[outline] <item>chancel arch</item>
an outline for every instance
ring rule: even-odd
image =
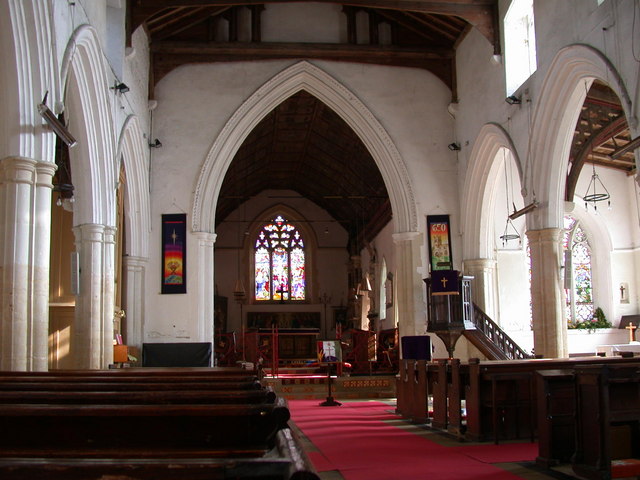
[[[422,241],[418,229],[416,210],[412,184],[402,158],[389,135],[367,107],[351,92],[339,82],[311,63],[303,61],[291,66],[271,79],[246,100],[232,116],[216,139],[204,162],[198,178],[193,204],[192,229],[200,235],[210,235],[215,229],[215,210],[218,197],[225,174],[234,156],[249,133],[264,117],[283,101],[298,92],[304,90],[317,98],[338,114],[365,144],[381,173],[389,196],[393,215],[396,249],[403,251],[399,258],[406,259],[398,273],[398,289],[403,292],[399,306],[399,316],[407,324],[399,326],[409,334],[414,334],[415,329],[414,320],[423,314],[424,308],[417,269],[420,258],[417,243]],[[213,282],[203,293],[213,299]],[[207,317],[201,311],[198,315],[200,325],[207,322]],[[203,311],[210,311],[212,306],[204,306]],[[203,250],[202,255],[209,255]]]

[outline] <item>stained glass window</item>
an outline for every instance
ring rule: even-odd
[[[271,222],[263,226],[256,239],[254,255],[255,263],[255,299],[259,301],[280,300],[305,300],[305,255],[304,244],[301,234],[295,226],[279,215]]]
[[[592,289],[591,250],[586,234],[578,222],[573,217],[565,216],[563,246],[565,253],[565,275],[571,275],[565,280],[566,292],[566,318],[570,325],[591,320],[594,312]]]

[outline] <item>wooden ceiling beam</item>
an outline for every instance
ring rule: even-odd
[[[388,11],[380,11],[380,16],[403,27],[428,41],[433,41],[434,39],[433,35],[429,35],[429,30],[420,27],[422,26],[426,26],[423,22],[408,14],[400,12]]]
[[[620,117],[610,123],[601,129],[596,131],[587,139],[582,147],[575,157],[571,162],[571,167],[566,179],[565,198],[566,201],[572,201],[575,194],[575,190],[580,173],[585,163],[590,160],[590,157],[598,147],[609,140],[627,127],[626,118]],[[613,166],[610,160],[608,166]]]
[[[154,42],[161,41],[171,36],[182,32],[205,21],[212,16],[218,15],[228,9],[228,8],[200,8],[195,11],[191,11],[183,15],[178,15],[156,27],[150,24],[148,27]]]
[[[350,0],[347,5],[360,7],[434,14],[458,16],[476,27],[493,45],[495,54],[501,53],[499,34],[498,0],[455,0],[441,1],[419,0]],[[127,28],[128,42],[132,32],[154,14],[165,8],[187,7],[242,6],[257,5],[275,3],[298,3],[306,0],[176,0],[130,0],[128,10],[129,19]],[[345,3],[333,0],[315,0],[320,3],[341,4]]]
[[[182,57],[191,57],[192,60],[183,63],[191,63],[195,61],[207,61],[207,58],[218,58],[231,57],[236,58],[240,56],[253,57],[257,60],[264,56],[299,57],[314,57],[328,55],[337,59],[341,57],[350,59],[363,55],[380,58],[395,57],[405,61],[450,60],[454,58],[454,51],[449,48],[409,48],[392,46],[306,43],[274,43],[262,42],[258,43],[240,42],[210,43],[188,42],[164,42],[158,45],[152,45],[151,49],[152,53],[162,55],[174,55]]]

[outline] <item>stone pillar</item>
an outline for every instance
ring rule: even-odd
[[[52,179],[57,167],[51,162],[39,162],[36,166],[35,215],[34,219],[33,266],[32,282],[33,286],[33,319],[30,344],[32,351],[30,356],[31,364],[27,366],[29,370],[40,371],[48,370],[49,316],[50,251],[51,243],[51,194],[53,186]]]
[[[406,232],[393,234],[397,272],[395,279],[397,283],[396,293],[399,335],[404,336],[422,335],[426,333],[426,306],[424,300],[425,287],[419,271],[421,264],[420,247],[422,243],[422,234],[418,232]]]
[[[471,283],[472,294],[472,298],[475,304],[487,314],[492,320],[497,321],[497,304],[496,277],[496,261],[492,259],[474,259],[464,261],[464,275],[472,276],[474,277]]]
[[[88,369],[96,369],[107,368],[112,361],[113,351],[114,279],[113,254],[114,228],[96,224],[84,224],[73,228],[76,238],[76,248],[80,258],[80,286],[76,303],[75,330],[73,338],[72,351],[77,368]]]
[[[31,350],[29,343],[31,325],[31,290],[30,271],[32,264],[31,256],[33,216],[33,187],[36,180],[36,161],[28,158],[18,157],[6,157],[0,164],[0,224],[2,228],[0,240],[2,244],[0,252],[1,282],[0,310],[1,320],[0,368],[4,370],[26,371],[31,364],[29,357]]]
[[[199,274],[197,281],[198,314],[198,334],[200,342],[211,342],[213,349],[214,341],[214,300],[215,290],[214,267],[214,245],[216,238],[216,234],[205,232],[194,232],[198,242],[198,250],[197,257]]]
[[[125,292],[122,306],[126,313],[126,317],[124,321],[125,327],[125,337],[127,345],[135,347],[141,351],[143,342],[144,324],[145,274],[148,258],[129,256],[123,257],[123,276]]]
[[[107,226],[104,228],[103,241],[102,289],[102,302],[104,306],[102,312],[102,343],[101,354],[102,364],[107,366],[113,362],[113,350],[115,307],[115,242],[117,229],[114,227]]]
[[[563,229],[549,228],[548,229],[527,231],[531,254],[531,264],[532,272],[531,276],[534,347],[535,355],[547,358],[559,358],[568,357],[566,320],[564,312],[565,296],[561,273],[561,269],[563,253],[562,248],[562,241]]]

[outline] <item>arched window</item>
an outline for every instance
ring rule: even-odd
[[[305,275],[305,246],[301,235],[297,228],[279,214],[273,221],[264,225],[257,236],[254,249],[255,269],[255,301],[286,300],[304,300],[306,288]]]
[[[563,241],[565,272],[566,312],[567,321],[570,325],[591,320],[594,313],[592,282],[591,248],[584,231],[577,220],[569,215],[564,217],[564,227],[565,231]]]

